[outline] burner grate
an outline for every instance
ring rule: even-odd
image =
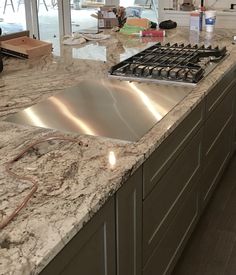
[[[182,82],[192,83],[196,83],[203,78],[206,66],[209,61],[216,62],[226,55],[226,48],[219,49],[219,47],[212,48],[212,46],[208,47],[188,44],[187,45],[175,43],[171,45],[170,43],[163,45],[161,43],[157,43],[149,48],[119,63],[111,68],[109,72],[109,76],[114,76],[119,78],[137,80],[141,79],[152,80],[162,80]]]

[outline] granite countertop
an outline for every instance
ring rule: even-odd
[[[39,184],[39,188],[27,205],[15,218],[12,222],[0,231],[0,274],[38,274],[65,245],[119,188],[130,176],[187,115],[205,96],[211,87],[220,81],[221,77],[236,64],[236,46],[231,43],[233,33],[229,30],[218,30],[213,34],[201,33],[200,35],[189,33],[188,29],[169,30],[164,42],[197,42],[222,46],[226,46],[231,56],[226,59],[210,74],[193,89],[190,94],[171,111],[142,138],[136,143],[127,142],[100,137],[61,133],[57,131],[13,124],[2,121],[5,117],[45,99],[51,95],[63,91],[66,87],[78,84],[81,79],[90,78],[106,78],[108,69],[119,61],[153,44],[157,40],[133,38],[116,33],[111,34],[111,39],[98,42],[93,42],[80,46],[62,46],[60,56],[46,56],[33,60],[22,60],[11,58],[4,58],[4,71],[0,76],[0,216],[0,220],[11,212],[29,191],[31,184],[26,181],[18,181],[7,174],[4,164],[12,159],[31,142],[50,135],[57,135],[75,138],[79,142],[57,141],[45,142],[31,150],[13,165],[14,171],[21,175],[28,175],[34,178]],[[109,156],[112,151],[116,161],[110,162]]]

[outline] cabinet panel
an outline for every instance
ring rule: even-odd
[[[232,85],[232,81],[234,80],[236,73],[236,68],[233,69],[222,78],[222,79],[212,90],[207,96],[206,99],[206,116],[207,116],[216,108],[219,103],[224,97],[228,92],[230,88]]]
[[[140,168],[126,183],[117,193],[116,198],[116,213],[117,251],[117,275],[123,275],[127,274],[132,275],[141,275],[142,273],[142,207],[142,168]]]
[[[174,163],[162,178],[157,183],[155,187],[143,203],[143,261],[146,262],[155,248],[163,237],[166,231],[186,198],[198,180],[200,176],[201,152],[202,131],[199,131],[179,156]]]
[[[111,198],[103,207],[67,245],[63,249],[48,265],[40,274],[43,275],[58,275],[56,274],[65,275],[77,275],[81,274],[86,275],[113,275],[116,273],[115,268],[115,214],[114,198]]]
[[[223,132],[221,133],[213,147],[212,146],[211,151],[208,155],[207,158],[204,162],[204,169],[201,181],[201,197],[200,195],[201,202],[201,206],[204,207],[211,196],[213,191],[221,176],[229,160],[231,155],[232,143],[232,119],[227,124]]]
[[[192,231],[197,221],[198,217],[198,198],[197,191],[193,189],[189,195],[173,220],[170,226],[166,231],[165,234],[151,256],[143,270],[143,275],[155,275],[170,274],[176,262],[182,251],[184,246]]]
[[[143,176],[144,180],[143,187],[143,198],[145,198],[155,185],[175,160],[179,154],[183,149],[186,145],[188,141],[192,138],[200,127],[203,121],[204,115],[205,105],[203,100],[185,119],[175,130],[160,146],[149,158],[143,165]]]
[[[205,130],[203,148],[204,153],[206,157],[210,153],[212,148],[219,137],[219,136],[226,126],[228,122],[232,119],[234,112],[234,102],[235,92],[233,88],[234,86],[235,88],[235,84],[233,81],[231,86],[230,84],[230,90],[228,90],[228,93],[218,105],[216,109],[211,113],[207,120],[205,124]]]
[[[234,112],[233,127],[233,131],[234,133],[233,132],[234,137],[233,148],[232,154],[236,149],[236,80],[233,87],[234,88],[232,88],[234,92]],[[236,72],[235,70],[234,79],[236,79]]]
[[[233,124],[234,118],[235,86],[235,82],[231,82],[230,89],[227,89],[227,93],[223,99],[218,103],[213,112],[212,111],[205,123],[204,131],[203,150],[203,161],[204,167],[201,181],[201,185],[200,204],[203,209],[211,196],[213,191],[223,172],[231,156],[233,149],[233,136],[235,128]]]

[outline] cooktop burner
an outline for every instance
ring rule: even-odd
[[[212,46],[206,47],[204,45],[178,44],[164,44],[158,43],[123,61],[112,67],[109,72],[109,76],[121,79],[129,80],[158,82],[163,81],[195,84],[201,80],[206,74],[213,70],[217,63],[225,57],[227,52],[226,47],[221,48]]]

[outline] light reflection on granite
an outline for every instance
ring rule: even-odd
[[[236,64],[236,46],[231,44],[232,31],[218,30],[210,41],[212,45],[227,46],[230,56],[215,69],[205,80],[200,82],[186,98],[181,102],[137,143],[130,143],[104,138],[97,138],[88,136],[68,135],[78,139],[82,144],[75,142],[53,141],[42,144],[27,154],[14,165],[14,171],[22,175],[28,174],[36,179],[39,184],[39,188],[34,196],[16,218],[7,227],[0,231],[0,274],[38,274],[48,263],[100,208],[108,198],[116,192],[119,188],[130,176],[187,115],[205,96],[211,87],[220,81],[221,77]],[[2,119],[10,113],[14,113],[78,83],[83,78],[106,78],[108,69],[126,55],[130,55],[147,47],[147,43],[154,43],[146,39],[143,45],[138,38],[132,38],[114,33],[111,40],[98,43],[98,47],[106,47],[106,61],[73,58],[73,47],[65,47],[61,49],[61,57],[48,56],[35,60],[4,59],[4,71],[1,75],[0,82],[0,118]],[[49,130],[17,125],[0,121],[0,217],[10,213],[26,194],[30,186],[29,182],[19,182],[5,173],[4,164],[15,156],[30,142],[52,134],[64,134]],[[188,42],[191,36],[186,28],[169,32],[164,42]],[[198,39],[200,43],[206,43],[206,33],[202,32]]]
[[[89,44],[89,45],[79,48],[73,48],[72,51],[72,57],[75,58],[81,59],[90,60],[107,61],[106,51],[106,47],[97,45]]]

